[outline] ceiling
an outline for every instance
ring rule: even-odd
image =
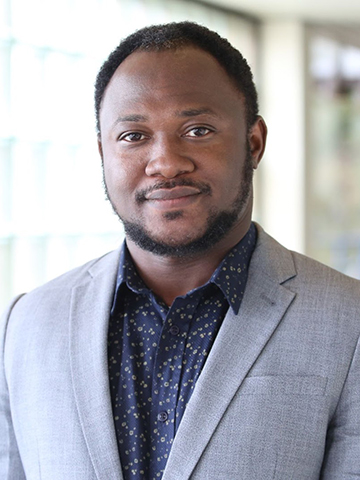
[[[261,18],[266,18],[282,20],[287,19],[300,19],[311,22],[324,22],[354,24],[360,24],[360,0],[206,0],[206,3],[218,5],[230,9]]]

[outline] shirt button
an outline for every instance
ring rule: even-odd
[[[165,422],[168,418],[168,413],[165,411],[161,412],[157,415],[157,417],[158,421],[163,422]]]
[[[172,325],[170,329],[169,330],[171,334],[175,336],[178,335],[180,330],[178,326],[176,325]]]

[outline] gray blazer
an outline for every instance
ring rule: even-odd
[[[258,243],[252,259],[245,295],[238,315],[228,312],[197,383],[175,438],[163,480],[270,480],[355,479],[360,477],[360,350],[358,341],[360,330],[360,283],[303,256],[289,252],[260,229]],[[107,367],[107,328],[118,262],[118,252],[114,252],[74,270],[14,301],[1,323],[0,402],[0,479],[8,480],[121,480],[122,476],[112,416]]]

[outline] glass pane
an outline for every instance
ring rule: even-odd
[[[360,278],[360,104],[360,49],[354,46],[344,44],[322,37],[314,37],[310,45],[310,67],[311,77],[310,122],[309,191],[309,235],[308,254],[350,275]]]
[[[0,228],[0,237],[7,237],[11,231],[11,227],[10,225],[12,217],[12,183],[13,177],[11,161],[11,155],[12,143],[10,140],[0,139]]]

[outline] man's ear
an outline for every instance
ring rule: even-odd
[[[99,133],[97,139],[98,149],[99,153],[102,160],[103,160],[103,153],[101,140],[100,135]]]
[[[250,129],[248,135],[248,139],[254,170],[258,167],[265,150],[267,134],[267,128],[266,124],[264,120],[261,116],[257,116],[256,120]]]

